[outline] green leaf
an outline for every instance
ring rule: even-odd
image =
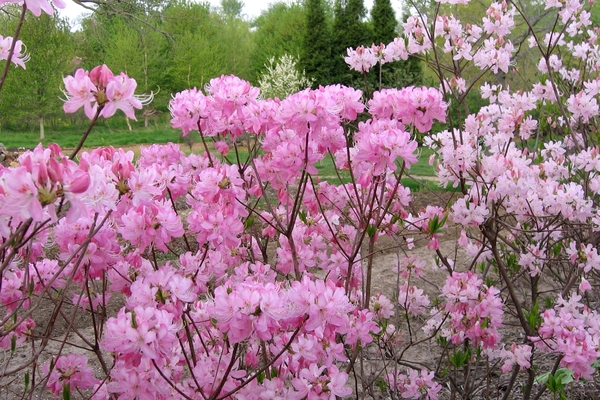
[[[539,304],[537,300],[536,300],[532,307],[530,311],[528,311],[524,310],[524,314],[532,330],[537,330],[541,324],[542,320],[539,314]]]
[[[302,211],[300,211],[298,215],[299,215],[300,220],[304,223],[307,224],[307,220],[306,213]]]
[[[251,214],[244,222],[244,229],[249,229],[253,225],[255,221],[253,216]]]
[[[131,323],[133,328],[136,329],[137,327],[136,315],[134,311],[132,309],[130,312],[132,316],[131,319]]]
[[[547,372],[535,378],[534,382],[537,383],[546,385],[545,384],[547,383],[550,376],[550,372]]]
[[[468,349],[464,352],[460,350],[455,350],[454,354],[449,357],[451,362],[454,366],[457,370],[458,369],[464,365],[470,356],[470,350]]]
[[[563,247],[561,243],[556,243],[553,247],[553,253],[554,257],[558,257],[559,256],[561,252]]]
[[[29,371],[26,371],[24,378],[25,384],[25,389],[26,391],[29,386],[30,380],[30,378]]]
[[[15,353],[14,352],[16,348],[16,339],[17,339],[16,335],[13,335],[11,338],[11,353]]]
[[[449,214],[445,214],[441,221],[439,220],[439,216],[436,214],[429,222],[428,226],[430,235],[443,232],[445,230],[441,228],[443,228],[445,224]]]
[[[375,234],[377,230],[377,228],[375,226],[369,225],[366,230],[367,233],[370,238],[372,238]]]
[[[555,375],[557,380],[559,380],[562,385],[566,385],[574,381],[573,375],[574,371],[564,367],[559,369],[558,369]]]
[[[63,400],[70,400],[71,398],[70,388],[68,384],[63,384]]]
[[[387,393],[388,386],[386,381],[383,378],[379,377],[378,377],[375,382],[376,386],[384,393]]]
[[[259,384],[262,384],[266,376],[266,375],[265,371],[263,371],[257,375],[257,380]]]

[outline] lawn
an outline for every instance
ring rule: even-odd
[[[126,126],[115,128],[106,125],[102,125],[94,128],[86,140],[85,147],[93,147],[112,146],[117,147],[126,145],[177,142],[182,143],[184,142],[180,135],[180,131],[167,127],[139,128],[129,131]],[[39,132],[20,132],[2,131],[0,134],[0,143],[2,143],[8,148],[26,148],[30,149],[35,147],[40,143],[39,136]],[[57,143],[63,148],[74,148],[78,143],[85,129],[85,127],[80,130],[68,130],[46,131],[45,140],[41,141],[44,146],[53,143]]]
[[[186,152],[186,140],[196,142],[200,140],[197,133],[191,133],[186,138],[182,138],[179,130],[170,128],[166,123],[151,128],[135,127],[133,131],[129,131],[125,125],[115,127],[105,124],[95,127],[89,136],[85,144],[87,148],[93,147],[110,146],[118,147],[130,145],[174,142],[182,144],[182,149]],[[1,131],[0,136],[0,142],[8,148],[34,148],[40,141],[38,132],[19,132]],[[43,146],[56,142],[63,148],[73,148],[78,144],[84,129],[79,130],[46,131],[46,138],[42,142]],[[432,151],[427,148],[419,148],[420,155],[418,162],[412,165],[408,172],[413,176],[422,176],[431,177],[435,175],[433,167],[428,162]],[[329,157],[316,164],[320,175],[329,180],[335,181],[337,176],[333,162]],[[421,185],[413,180],[406,178],[402,183],[414,189],[418,189]],[[416,179],[431,188],[436,187],[435,182]],[[343,181],[348,182],[350,179],[347,170],[340,173]],[[242,159],[247,159],[247,152],[244,147],[240,147],[240,155]],[[230,157],[234,156],[230,152]]]

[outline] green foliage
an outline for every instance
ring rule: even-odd
[[[365,21],[367,12],[364,6],[363,0],[336,0],[334,7],[333,42],[332,46],[333,66],[333,82],[356,87],[362,86],[362,77],[350,70],[344,59],[347,54],[347,49],[350,47],[355,48],[361,45],[368,46],[372,45],[372,36],[369,25]]]
[[[396,31],[397,23],[396,16],[390,0],[375,0],[371,11],[371,15],[373,35],[373,42],[376,44],[382,43],[386,44],[394,40],[397,35]]]
[[[236,0],[221,0],[221,9],[223,14],[228,18],[237,18],[241,17],[241,14],[244,4],[242,1]]]
[[[251,81],[257,83],[259,75],[264,72],[265,68],[270,58],[278,59],[286,53],[294,57],[298,57],[302,54],[303,48],[303,39],[307,20],[305,9],[301,3],[294,3],[288,4],[279,2],[273,4],[254,21],[254,25],[255,31],[253,35],[254,42],[254,46],[251,58],[251,68],[250,75]]]
[[[454,352],[449,358],[451,362],[456,369],[460,369],[469,359],[471,355],[470,349],[467,347],[465,351],[460,351],[462,350],[456,349]]]
[[[14,127],[39,126],[43,131],[44,123],[49,121],[53,123],[63,115],[61,98],[62,94],[61,89],[63,76],[71,72],[73,68],[74,52],[74,40],[66,21],[56,16],[50,16],[43,14],[39,17],[35,17],[31,13],[27,13],[20,37],[31,57],[26,66],[26,70],[19,68],[10,71],[6,80],[0,100],[0,124],[4,127],[10,126]],[[14,32],[17,23],[16,18],[6,17],[3,21],[3,32]]]
[[[314,79],[314,86],[331,83],[332,63],[332,49],[331,45],[330,34],[327,23],[324,5],[322,0],[307,0],[306,5],[307,9],[306,14],[306,27],[303,42],[301,57],[301,65],[310,79]]]
[[[220,22],[218,16],[210,12],[210,6],[206,3],[200,4],[185,0],[175,2],[164,11],[164,30],[171,35],[170,50],[171,61],[168,72],[170,85],[170,90],[174,92],[193,87],[203,87],[212,78],[222,73],[222,67],[226,62],[223,49],[218,36]]]
[[[386,45],[394,40],[397,35],[396,31],[397,23],[395,13],[390,0],[375,0],[371,12],[373,37],[372,35],[373,43],[377,45],[382,44]],[[398,83],[397,81],[405,77],[403,65],[399,63],[388,63],[381,66],[381,87],[398,87],[407,86],[406,82]],[[375,82],[379,81],[378,75]],[[375,74],[380,73],[376,69]]]
[[[537,331],[537,330],[540,326],[542,322],[542,317],[540,316],[539,309],[539,304],[537,300],[537,298],[531,309],[529,312],[525,310],[524,311],[524,315],[530,327],[533,331]]]
[[[564,392],[566,386],[574,380],[573,375],[575,372],[565,367],[559,369],[553,374],[549,372],[536,377],[535,382],[538,383],[545,384],[549,391],[559,396],[560,400],[567,399]]]

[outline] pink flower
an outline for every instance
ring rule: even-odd
[[[64,77],[66,101],[63,108],[66,113],[73,113],[83,106],[87,117],[92,120],[100,104],[104,107],[101,115],[105,118],[111,117],[120,108],[127,117],[135,120],[134,108],[141,109],[143,105],[153,100],[153,94],[146,96],[135,96],[134,92],[137,85],[135,80],[122,73],[115,77],[105,64],[94,68],[90,73],[82,69],[78,69],[74,76]]]
[[[348,55],[345,59],[346,63],[351,67],[349,68],[360,72],[368,72],[371,68],[377,64],[378,60],[377,56],[373,53],[371,48],[364,48],[363,46],[359,46],[356,50],[349,48],[347,50]]]
[[[12,56],[11,61],[17,65],[25,69],[25,63],[30,59],[29,55],[20,53],[22,49],[23,45],[22,40],[17,40],[13,52]],[[0,34],[0,60],[7,60],[8,58],[13,41],[13,37],[4,37]]]
[[[137,84],[135,80],[122,73],[121,74],[109,80],[108,84],[106,86],[106,97],[108,101],[102,112],[102,116],[105,118],[109,118],[115,113],[117,109],[121,109],[125,114],[129,118],[136,120],[133,108],[142,109],[142,102],[133,95]]]
[[[36,17],[40,17],[42,11],[49,15],[53,15],[54,10],[51,4],[46,0],[24,0],[25,3],[27,7]],[[67,5],[61,0],[53,0],[52,4],[57,8],[64,9]],[[0,4],[7,3],[11,3],[22,4],[23,0],[0,0]]]
[[[531,367],[530,361],[532,356],[532,347],[528,345],[517,345],[512,342],[510,350],[502,349],[500,352],[500,357],[507,359],[501,368],[503,372],[508,372],[512,368],[515,363],[519,365],[520,369],[526,369]]]
[[[87,72],[82,69],[78,69],[74,76],[68,76],[63,80],[65,85],[67,100],[63,106],[64,111],[67,113],[73,113],[83,106],[86,116],[91,119],[94,117],[97,107],[97,103],[92,106],[92,102],[95,101],[95,94],[96,88],[91,81]]]
[[[430,372],[424,369],[419,374],[419,371],[409,368],[406,375],[399,372],[391,373],[386,376],[388,383],[393,390],[398,391],[402,398],[411,399],[437,400],[437,394],[442,389],[441,385],[434,381],[434,372]]]
[[[95,86],[100,89],[105,89],[109,82],[113,80],[114,76],[111,70],[104,64],[101,66],[94,67],[89,74],[90,79]]]
[[[591,290],[592,288],[592,287],[588,280],[582,277],[581,280],[579,287],[579,289],[582,293],[588,290]]]
[[[92,369],[87,366],[87,356],[72,353],[66,356],[61,356],[56,359],[51,372],[48,362],[42,367],[45,373],[51,373],[45,386],[51,390],[54,395],[60,395],[63,391],[64,386],[68,386],[72,394],[78,390],[84,391],[101,382],[94,378]]]

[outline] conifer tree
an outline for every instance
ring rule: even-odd
[[[368,25],[365,21],[367,11],[364,6],[363,0],[336,0],[334,8],[334,25],[333,44],[334,82],[346,85],[362,85],[362,78],[357,81],[358,76],[350,71],[344,60],[349,47],[355,48],[361,45],[371,45],[371,33]]]
[[[397,34],[396,30],[397,24],[395,13],[390,0],[375,0],[371,11],[371,15],[373,36],[373,43],[377,45],[382,44],[387,44],[393,41]],[[394,79],[398,77],[398,70],[403,69],[399,63],[389,63],[382,66],[381,71],[379,67],[375,68],[372,73],[376,76],[372,79],[378,89],[379,85],[379,74],[381,73],[382,87],[392,87],[396,83]]]
[[[331,83],[332,65],[331,36],[328,27],[323,0],[307,0],[306,5],[306,28],[304,36],[301,58],[301,66],[305,71],[308,77],[313,80],[315,86],[327,84]]]
[[[371,12],[371,17],[373,28],[373,42],[377,45],[381,43],[387,44],[394,40],[397,35],[396,29],[397,27],[397,22],[395,13],[390,0],[375,0]]]

